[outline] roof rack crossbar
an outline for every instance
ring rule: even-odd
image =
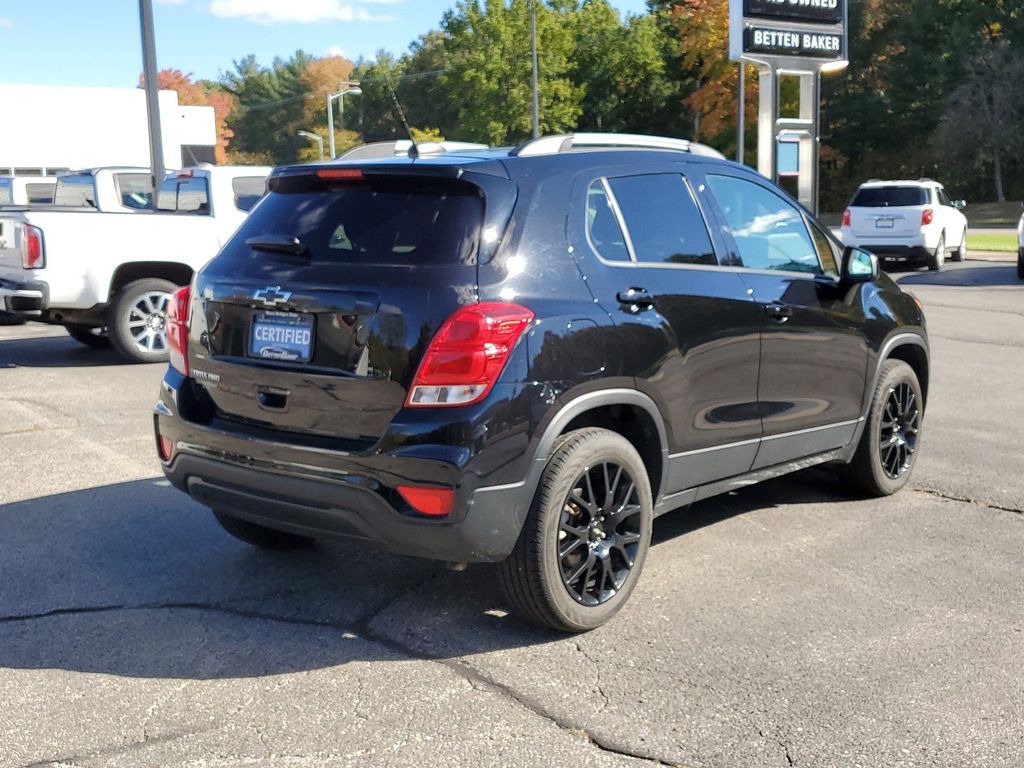
[[[562,153],[578,148],[642,148],[675,151],[722,158],[721,154],[710,147],[683,139],[636,134],[596,133],[576,133],[540,137],[525,143],[513,150],[512,155],[524,157]]]

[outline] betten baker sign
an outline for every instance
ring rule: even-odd
[[[768,18],[788,19],[827,24],[838,24],[844,21],[844,0],[744,0],[744,15]]]
[[[837,58],[843,54],[843,38],[839,34],[749,26],[744,29],[744,47],[746,52],[820,58]]]

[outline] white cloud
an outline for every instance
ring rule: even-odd
[[[343,49],[336,45],[332,45],[325,51],[324,56],[327,57],[343,57],[347,58],[348,56],[346,52]]]
[[[4,17],[0,17],[0,28],[9,28],[13,26],[13,22],[10,18]]]
[[[262,24],[287,23],[311,23],[335,21],[381,21],[392,20],[390,16],[374,15],[354,3],[334,0],[213,0],[210,4],[210,11],[216,16],[224,18],[236,18]]]

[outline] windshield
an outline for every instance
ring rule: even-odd
[[[483,212],[482,201],[473,187],[463,184],[430,180],[403,179],[359,183],[325,189],[300,186],[294,191],[271,193],[256,207],[217,260],[219,266],[254,259],[273,258],[267,250],[245,245],[247,240],[257,240],[261,237],[298,237],[312,261],[356,264],[407,265],[467,264],[474,262]]]
[[[928,197],[926,188],[915,186],[889,186],[885,187],[870,187],[859,189],[850,205],[856,207],[908,207],[928,204]]]

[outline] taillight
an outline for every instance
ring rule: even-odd
[[[535,317],[530,309],[510,303],[484,302],[459,309],[446,320],[430,343],[419,366],[407,399],[407,406],[415,407],[460,406],[478,402],[486,396],[501,373],[516,342]]]
[[[45,266],[45,262],[43,246],[43,234],[41,229],[33,225],[25,224],[22,230],[23,234],[22,245],[22,258],[23,268],[28,269],[40,269]]]
[[[169,353],[169,362],[172,368],[185,375],[189,375],[188,351],[189,323],[189,311],[191,295],[191,286],[185,286],[175,291],[168,300],[166,315],[166,331]]]
[[[843,213],[842,226],[847,227],[851,227],[851,220],[852,216],[851,211],[848,207]]]
[[[434,517],[443,517],[451,514],[454,502],[454,490],[449,488],[443,488],[419,486],[397,486],[397,490],[404,500],[417,512],[423,515]]]
[[[921,225],[929,225],[933,222],[934,218],[934,212],[932,208],[927,208],[922,211]]]

